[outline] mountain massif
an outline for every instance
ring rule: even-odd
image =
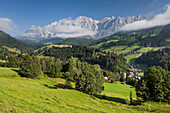
[[[75,37],[86,36],[88,35],[97,38],[108,36],[120,30],[120,28],[124,25],[138,21],[150,18],[146,16],[130,16],[126,18],[122,17],[107,17],[99,21],[97,20],[93,20],[92,18],[81,16],[80,16],[75,19],[76,20],[70,19],[64,19],[57,21],[51,23],[51,24],[43,26],[44,27],[36,26],[32,26],[22,34],[21,35],[16,38],[18,38],[22,40],[32,40],[36,41],[53,38],[57,37],[66,38]]]

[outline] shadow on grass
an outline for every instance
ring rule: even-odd
[[[16,69],[10,69],[18,73],[20,73],[21,70],[19,69],[20,70]]]
[[[63,84],[57,84],[53,86],[50,86],[46,84],[43,85],[46,87],[52,89],[56,89],[60,88],[65,89],[75,89],[70,87],[65,87],[65,85]]]
[[[131,104],[126,102],[126,100],[118,97],[111,97],[104,95],[98,95],[94,96],[97,97],[97,98],[106,100],[115,102],[124,104],[135,105],[141,105],[137,100],[133,100]]]
[[[106,100],[111,101],[118,102],[119,103],[126,104],[126,103],[125,99],[120,98],[116,97],[111,97],[103,95],[96,95],[97,98]]]

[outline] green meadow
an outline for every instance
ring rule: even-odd
[[[95,97],[93,96],[82,93],[73,89],[65,89],[63,88],[65,81],[64,79],[58,78],[31,79],[27,78],[17,77],[11,77],[15,74],[19,76],[16,71],[20,69],[6,68],[0,68],[0,112],[5,113],[11,112],[15,113],[16,112],[18,113],[25,112],[29,113],[34,112],[38,113],[43,112],[49,112],[56,113],[60,112],[64,113],[68,112],[81,113],[96,113],[100,112],[111,113],[128,113],[159,112],[163,112],[167,113],[170,112],[170,107],[168,103],[164,103],[148,102],[141,105],[137,105],[135,106],[126,104],[129,99],[130,90],[132,93],[134,102],[136,99],[135,88],[129,85],[123,84],[119,82],[111,83],[104,83],[105,90],[100,94]]]
[[[0,77],[19,77],[17,70],[18,71],[20,70],[17,68],[12,68],[0,67]]]

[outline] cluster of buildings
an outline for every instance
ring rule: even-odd
[[[138,70],[136,70],[132,65],[130,69],[129,68],[130,73],[129,71],[129,77],[133,77],[133,79],[137,78],[135,79],[140,80],[142,76],[143,77],[145,75],[138,76],[139,73],[144,73],[144,71],[140,69]]]
[[[72,45],[51,45],[51,47],[60,47],[61,48],[68,47],[72,48]]]
[[[132,80],[137,80],[137,81],[141,79],[141,77],[145,76],[143,75],[139,75],[141,76],[137,75],[140,73],[144,73],[144,71],[139,69],[140,70],[136,70],[132,65],[131,68],[129,70],[129,74],[128,74],[125,72],[120,72],[119,75],[120,75],[123,80],[124,78],[124,80],[128,77],[132,78]],[[111,82],[112,76],[107,76],[105,77],[104,78],[106,82]],[[126,82],[122,81],[122,85],[123,84]]]

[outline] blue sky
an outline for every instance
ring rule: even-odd
[[[0,18],[7,18],[11,20],[15,25],[19,32],[23,32],[31,26],[33,25],[42,26],[49,24],[52,22],[57,21],[61,19],[71,17],[74,19],[79,16],[85,16],[90,17],[97,20],[100,20],[105,17],[109,17],[113,16],[118,17],[118,16],[125,17],[135,15],[133,16],[140,15],[153,15],[161,12],[166,5],[166,4],[170,4],[170,0],[0,0]]]

